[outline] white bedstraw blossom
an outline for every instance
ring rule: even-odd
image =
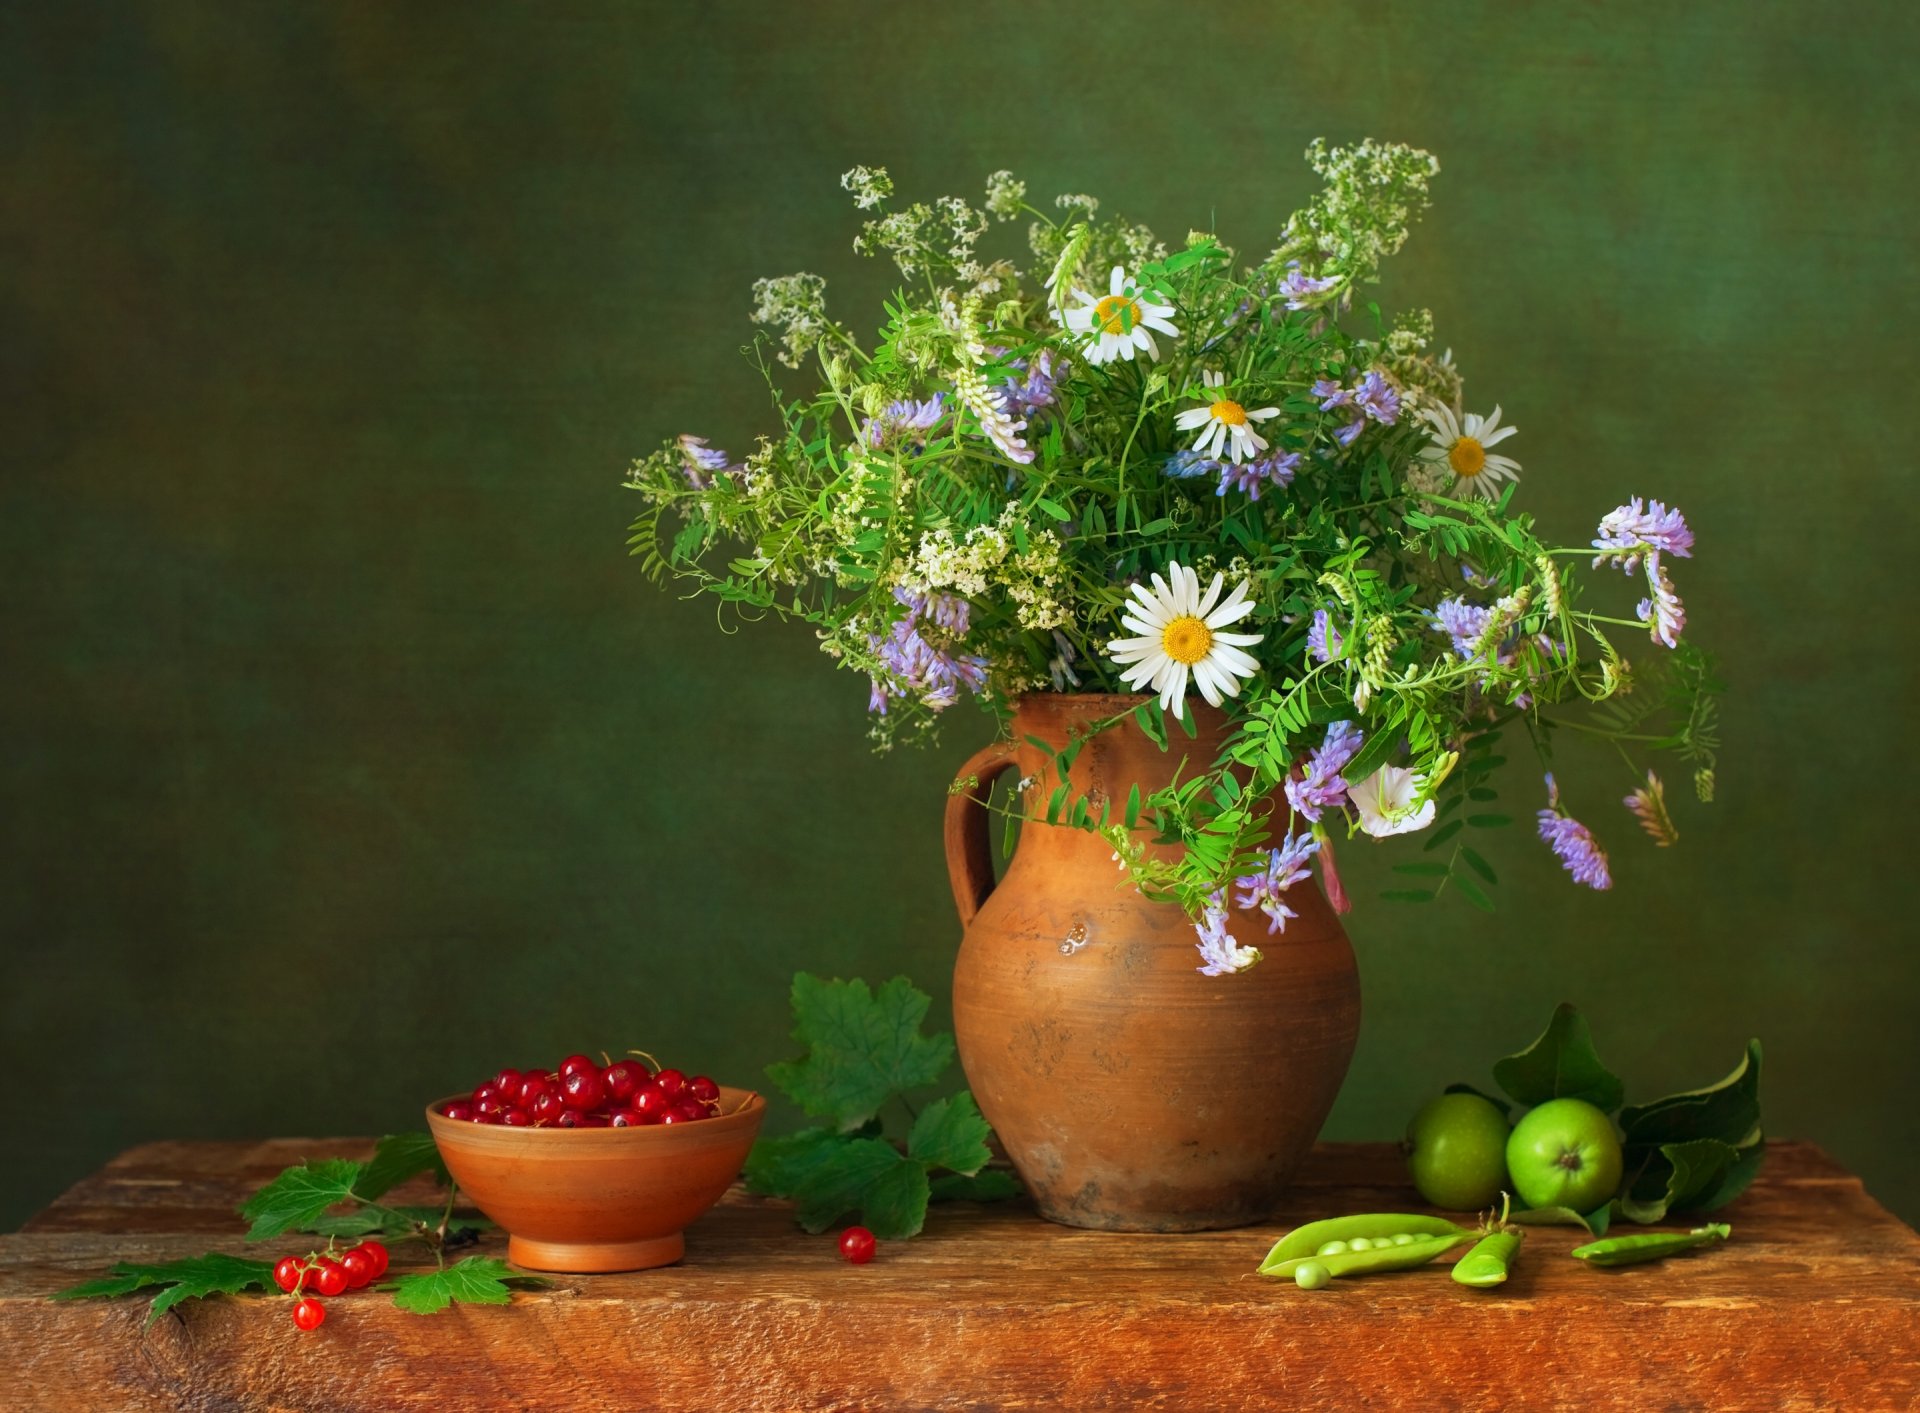
[[[1436,812],[1435,802],[1429,799],[1417,809],[1413,806],[1425,783],[1423,776],[1403,768],[1386,764],[1365,780],[1348,786],[1348,797],[1358,813],[1361,830],[1374,837],[1383,837],[1419,831],[1432,823]]]
[[[1016,179],[1011,171],[1002,169],[991,174],[987,178],[985,204],[987,211],[1000,221],[1016,219],[1024,205],[1027,188],[1025,183]]]
[[[1176,427],[1181,430],[1202,429],[1192,449],[1202,456],[1218,459],[1224,453],[1235,464],[1251,459],[1269,448],[1269,443],[1256,432],[1251,424],[1278,416],[1278,407],[1268,407],[1249,411],[1238,402],[1217,391],[1207,405],[1182,411],[1176,418]],[[1203,374],[1203,385],[1210,389],[1218,390],[1224,387],[1225,374],[1210,370]]]
[[[1172,306],[1155,303],[1135,287],[1121,266],[1115,266],[1111,271],[1108,294],[1099,298],[1081,288],[1073,291],[1074,304],[1060,316],[1069,329],[1093,338],[1086,355],[1088,362],[1097,365],[1119,358],[1131,360],[1136,350],[1144,351],[1150,359],[1158,359],[1159,351],[1150,329],[1178,338],[1179,331],[1167,318],[1174,312]]]
[[[903,587],[919,591],[948,591],[979,602],[996,595],[1010,602],[1021,628],[1040,631],[1066,626],[1073,620],[1070,608],[1060,597],[1064,576],[1060,538],[1050,529],[1026,526],[1027,551],[1019,551],[1012,528],[1021,507],[1010,501],[994,524],[973,527],[957,543],[951,531],[945,528],[924,532],[916,544],[911,564],[902,580]]]
[[[1126,669],[1122,680],[1135,691],[1146,685],[1159,694],[1164,711],[1177,718],[1183,714],[1189,678],[1209,704],[1218,707],[1224,699],[1237,695],[1242,682],[1258,673],[1258,662],[1242,649],[1260,643],[1263,635],[1228,632],[1224,629],[1255,611],[1243,580],[1222,600],[1224,575],[1217,573],[1203,596],[1196,572],[1177,563],[1168,564],[1171,585],[1158,574],[1152,576],[1153,590],[1135,582],[1123,621],[1137,636],[1110,641],[1107,649],[1116,664]]]
[[[841,187],[853,194],[856,207],[863,210],[877,206],[893,193],[893,185],[886,169],[856,166],[841,176]]]
[[[825,338],[833,327],[826,316],[824,298],[825,279],[815,274],[801,272],[790,275],[756,280],[753,289],[756,306],[751,316],[754,323],[778,327],[782,332],[783,350],[777,355],[782,363],[791,368],[799,368],[801,359]]]

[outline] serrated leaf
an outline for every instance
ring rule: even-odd
[[[773,1081],[810,1116],[830,1118],[844,1131],[871,1119],[890,1098],[936,1081],[953,1059],[953,1040],[948,1034],[926,1036],[918,1033],[931,999],[901,976],[888,981],[874,994],[863,981],[828,981],[801,972],[793,981],[794,1037],[808,1048],[804,1058],[767,1067]]]
[[[339,1159],[328,1159],[287,1169],[255,1193],[238,1210],[252,1222],[246,1238],[253,1242],[277,1236],[318,1219],[331,1207],[352,1198],[354,1185],[363,1175],[365,1164]]]
[[[985,1202],[1005,1200],[1019,1195],[1022,1189],[1016,1175],[1004,1169],[988,1168],[970,1176],[948,1173],[933,1177],[931,1184],[931,1201],[966,1201]]]
[[[148,1325],[182,1300],[217,1294],[237,1294],[250,1289],[267,1289],[272,1283],[273,1263],[218,1253],[208,1254],[159,1264],[115,1263],[112,1276],[80,1284],[55,1293],[52,1299],[65,1300],[119,1296],[153,1286],[164,1286],[149,1306]]]
[[[970,1092],[964,1092],[930,1103],[916,1118],[908,1139],[908,1157],[927,1166],[947,1169],[963,1175],[972,1175],[984,1167],[992,1156],[987,1141],[992,1129],[980,1114]]]
[[[380,1288],[393,1290],[393,1303],[398,1308],[416,1314],[435,1314],[457,1301],[466,1304],[501,1305],[511,1303],[511,1285],[547,1285],[546,1279],[519,1272],[499,1258],[472,1256],[437,1271],[402,1275]]]
[[[365,1164],[353,1187],[354,1195],[368,1201],[375,1201],[396,1186],[422,1173],[432,1172],[438,1185],[445,1186],[452,1182],[432,1135],[426,1131],[385,1136],[378,1141],[373,1157]]]
[[[1609,1113],[1620,1106],[1624,1093],[1621,1081],[1606,1068],[1595,1051],[1585,1018],[1571,1005],[1563,1002],[1556,1010],[1546,1030],[1525,1050],[1497,1061],[1492,1071],[1499,1086],[1517,1102],[1531,1107],[1563,1096],[1582,1099]]]
[[[860,1202],[861,1221],[879,1238],[885,1240],[904,1240],[918,1234],[923,1228],[931,1191],[926,1166],[902,1157],[894,1166],[883,1171],[865,1187]]]

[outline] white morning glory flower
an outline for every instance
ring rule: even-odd
[[[1348,786],[1348,798],[1358,812],[1362,830],[1373,837],[1382,837],[1419,831],[1432,823],[1437,810],[1434,801],[1429,799],[1416,810],[1413,806],[1424,783],[1424,777],[1404,768],[1385,765],[1365,780]]]

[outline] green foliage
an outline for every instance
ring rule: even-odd
[[[443,1187],[450,1185],[452,1180],[431,1134],[426,1131],[385,1136],[378,1141],[373,1157],[367,1162],[353,1184],[353,1196],[366,1201],[376,1201],[393,1188],[422,1173],[432,1173],[437,1184]]]
[[[149,1326],[181,1300],[271,1288],[273,1264],[216,1252],[198,1256],[159,1264],[115,1263],[112,1276],[79,1284],[56,1293],[51,1299],[62,1300],[114,1297],[157,1286],[162,1287],[151,1302],[147,1322]]]
[[[1610,1114],[1621,1105],[1624,1093],[1622,1082],[1605,1067],[1595,1051],[1587,1023],[1574,1006],[1561,1002],[1543,1034],[1526,1050],[1498,1061],[1492,1070],[1499,1087],[1518,1103],[1531,1107],[1559,1098],[1578,1098]]]
[[[744,1174],[752,1191],[794,1199],[797,1221],[809,1232],[820,1232],[853,1213],[881,1239],[905,1239],[921,1231],[930,1200],[997,1200],[1018,1192],[1011,1175],[988,1169],[990,1130],[970,1094],[964,1092],[928,1103],[913,1117],[903,1144],[889,1140],[878,1112],[891,1101],[937,1081],[952,1060],[952,1037],[918,1033],[931,999],[898,977],[872,992],[864,982],[825,981],[801,972],[794,981],[795,1037],[809,1048],[800,1060],[769,1065],[768,1074],[806,1112],[835,1120],[834,1125],[758,1141],[748,1159]]]
[[[474,1256],[435,1271],[405,1274],[380,1286],[393,1291],[393,1305],[414,1314],[435,1314],[455,1302],[486,1305],[510,1304],[513,1286],[543,1286],[550,1283],[543,1278],[516,1271],[502,1259]]]
[[[295,1229],[304,1229],[322,1217],[331,1208],[352,1199],[354,1185],[364,1174],[365,1164],[337,1159],[329,1159],[288,1168],[242,1203],[238,1211],[252,1223],[246,1235],[249,1241],[265,1240]]]

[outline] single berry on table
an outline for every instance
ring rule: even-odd
[[[297,1302],[292,1311],[292,1319],[297,1328],[303,1331],[310,1331],[318,1328],[325,1321],[325,1308],[320,1300],[308,1297]]]
[[[362,1248],[356,1247],[345,1252],[340,1258],[340,1264],[345,1271],[349,1290],[365,1288],[378,1276],[375,1259]]]
[[[861,1226],[853,1226],[843,1231],[839,1239],[839,1250],[844,1259],[853,1264],[866,1264],[872,1260],[877,1247],[876,1239],[870,1230]]]

